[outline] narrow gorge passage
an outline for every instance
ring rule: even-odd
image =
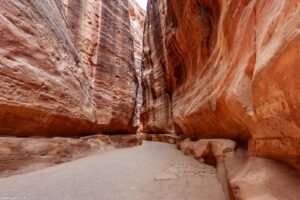
[[[43,0],[0,0],[0,199],[69,200],[224,200],[300,200],[300,22],[300,0]]]
[[[141,146],[117,150],[81,159],[71,162],[55,166],[38,171],[6,178],[0,179],[0,196],[15,197],[14,199],[46,200],[81,200],[85,199],[90,200],[193,200],[221,200],[226,199],[221,186],[217,180],[215,168],[205,164],[200,164],[194,159],[184,155],[176,149],[176,145],[152,142],[146,142]]]

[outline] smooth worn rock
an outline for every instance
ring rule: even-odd
[[[100,135],[95,135],[76,139],[66,138],[27,138],[0,137],[0,177],[4,177],[33,171],[52,166],[58,164],[78,159],[97,152],[105,152],[114,149],[108,136]]]
[[[298,96],[300,83],[298,77],[299,72],[300,54],[300,8],[298,0],[290,0],[278,1],[272,0],[260,1],[256,0],[248,1],[233,0],[229,1],[186,0],[188,1],[174,0],[159,1],[149,0],[144,38],[143,82],[144,98],[141,121],[146,133],[166,133],[174,129],[165,130],[173,121],[185,138],[222,138],[233,139],[240,142],[246,142],[251,138],[249,150],[255,154],[269,158],[286,161],[299,169],[300,129],[298,112],[300,103]]]

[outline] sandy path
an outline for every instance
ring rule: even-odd
[[[172,145],[152,142],[145,142],[142,146],[131,148],[117,150],[100,155],[96,155],[37,171],[29,173],[6,178],[0,179],[0,200],[5,199],[12,199],[17,200],[21,199],[40,200],[128,200],[215,200],[221,200],[225,199],[221,186],[217,180],[215,169],[205,164],[200,164],[192,158],[185,156]]]

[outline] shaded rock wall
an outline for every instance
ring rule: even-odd
[[[130,28],[130,20],[127,0],[118,0],[114,1],[104,0],[64,0],[64,4],[66,8],[66,14],[71,34],[72,39],[87,68],[92,81],[91,81],[96,109],[96,115],[97,123],[106,133],[123,132],[135,132],[138,126],[134,123],[135,107],[136,103],[137,81],[134,62],[134,43]]]
[[[135,68],[138,80],[138,88],[136,100],[136,112],[135,117],[136,115],[136,122],[139,126],[140,122],[140,113],[142,101],[142,95],[143,97],[142,90],[141,80],[142,72],[142,67],[141,62],[143,54],[143,34],[144,26],[145,14],[146,16],[145,10],[140,7],[138,3],[134,0],[129,0],[128,3],[130,19],[130,24],[131,34],[133,35],[134,41],[134,54]]]
[[[167,87],[167,68],[168,70],[167,61],[167,50],[164,44],[167,34],[166,14],[167,9],[166,5],[166,1],[159,1],[149,0],[147,14],[145,21],[144,36],[143,40],[144,48],[143,52],[144,54],[142,65],[143,77],[142,75],[143,100],[140,119],[141,123],[141,132],[150,133],[161,133],[174,134],[176,133],[175,124],[173,120],[171,106],[171,94]]]
[[[51,0],[47,1],[29,0],[0,1],[0,80],[1,84],[0,93],[0,135],[21,136],[74,136],[97,133],[121,133],[136,132],[137,126],[134,121],[137,87],[138,83],[134,63],[134,42],[130,30],[130,21],[127,0],[117,0],[113,1],[103,0]]]
[[[160,123],[174,120],[182,130],[184,137],[213,138],[230,138],[239,141],[246,141],[250,139],[249,149],[253,154],[286,161],[295,166],[300,166],[300,136],[298,120],[299,107],[298,88],[299,82],[297,74],[300,61],[300,20],[300,6],[298,0],[286,0],[282,1],[270,0],[263,1],[253,0],[237,1],[239,0],[223,1],[189,0],[185,1],[175,0],[165,0],[153,1],[148,2],[148,14],[146,21],[143,74],[144,101],[143,105],[142,122],[146,132],[154,132],[159,133],[167,127],[166,123]],[[164,109],[160,109],[158,101],[163,105]]]

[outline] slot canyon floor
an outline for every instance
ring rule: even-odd
[[[70,199],[109,200],[192,200],[198,199],[213,200],[221,200],[226,199],[221,185],[217,179],[215,167],[200,163],[191,157],[185,156],[181,151],[177,150],[175,145],[153,142],[144,142],[143,145],[131,148],[119,149],[104,153],[91,156],[67,163],[58,165],[37,171],[0,179],[0,199],[58,200]]]

